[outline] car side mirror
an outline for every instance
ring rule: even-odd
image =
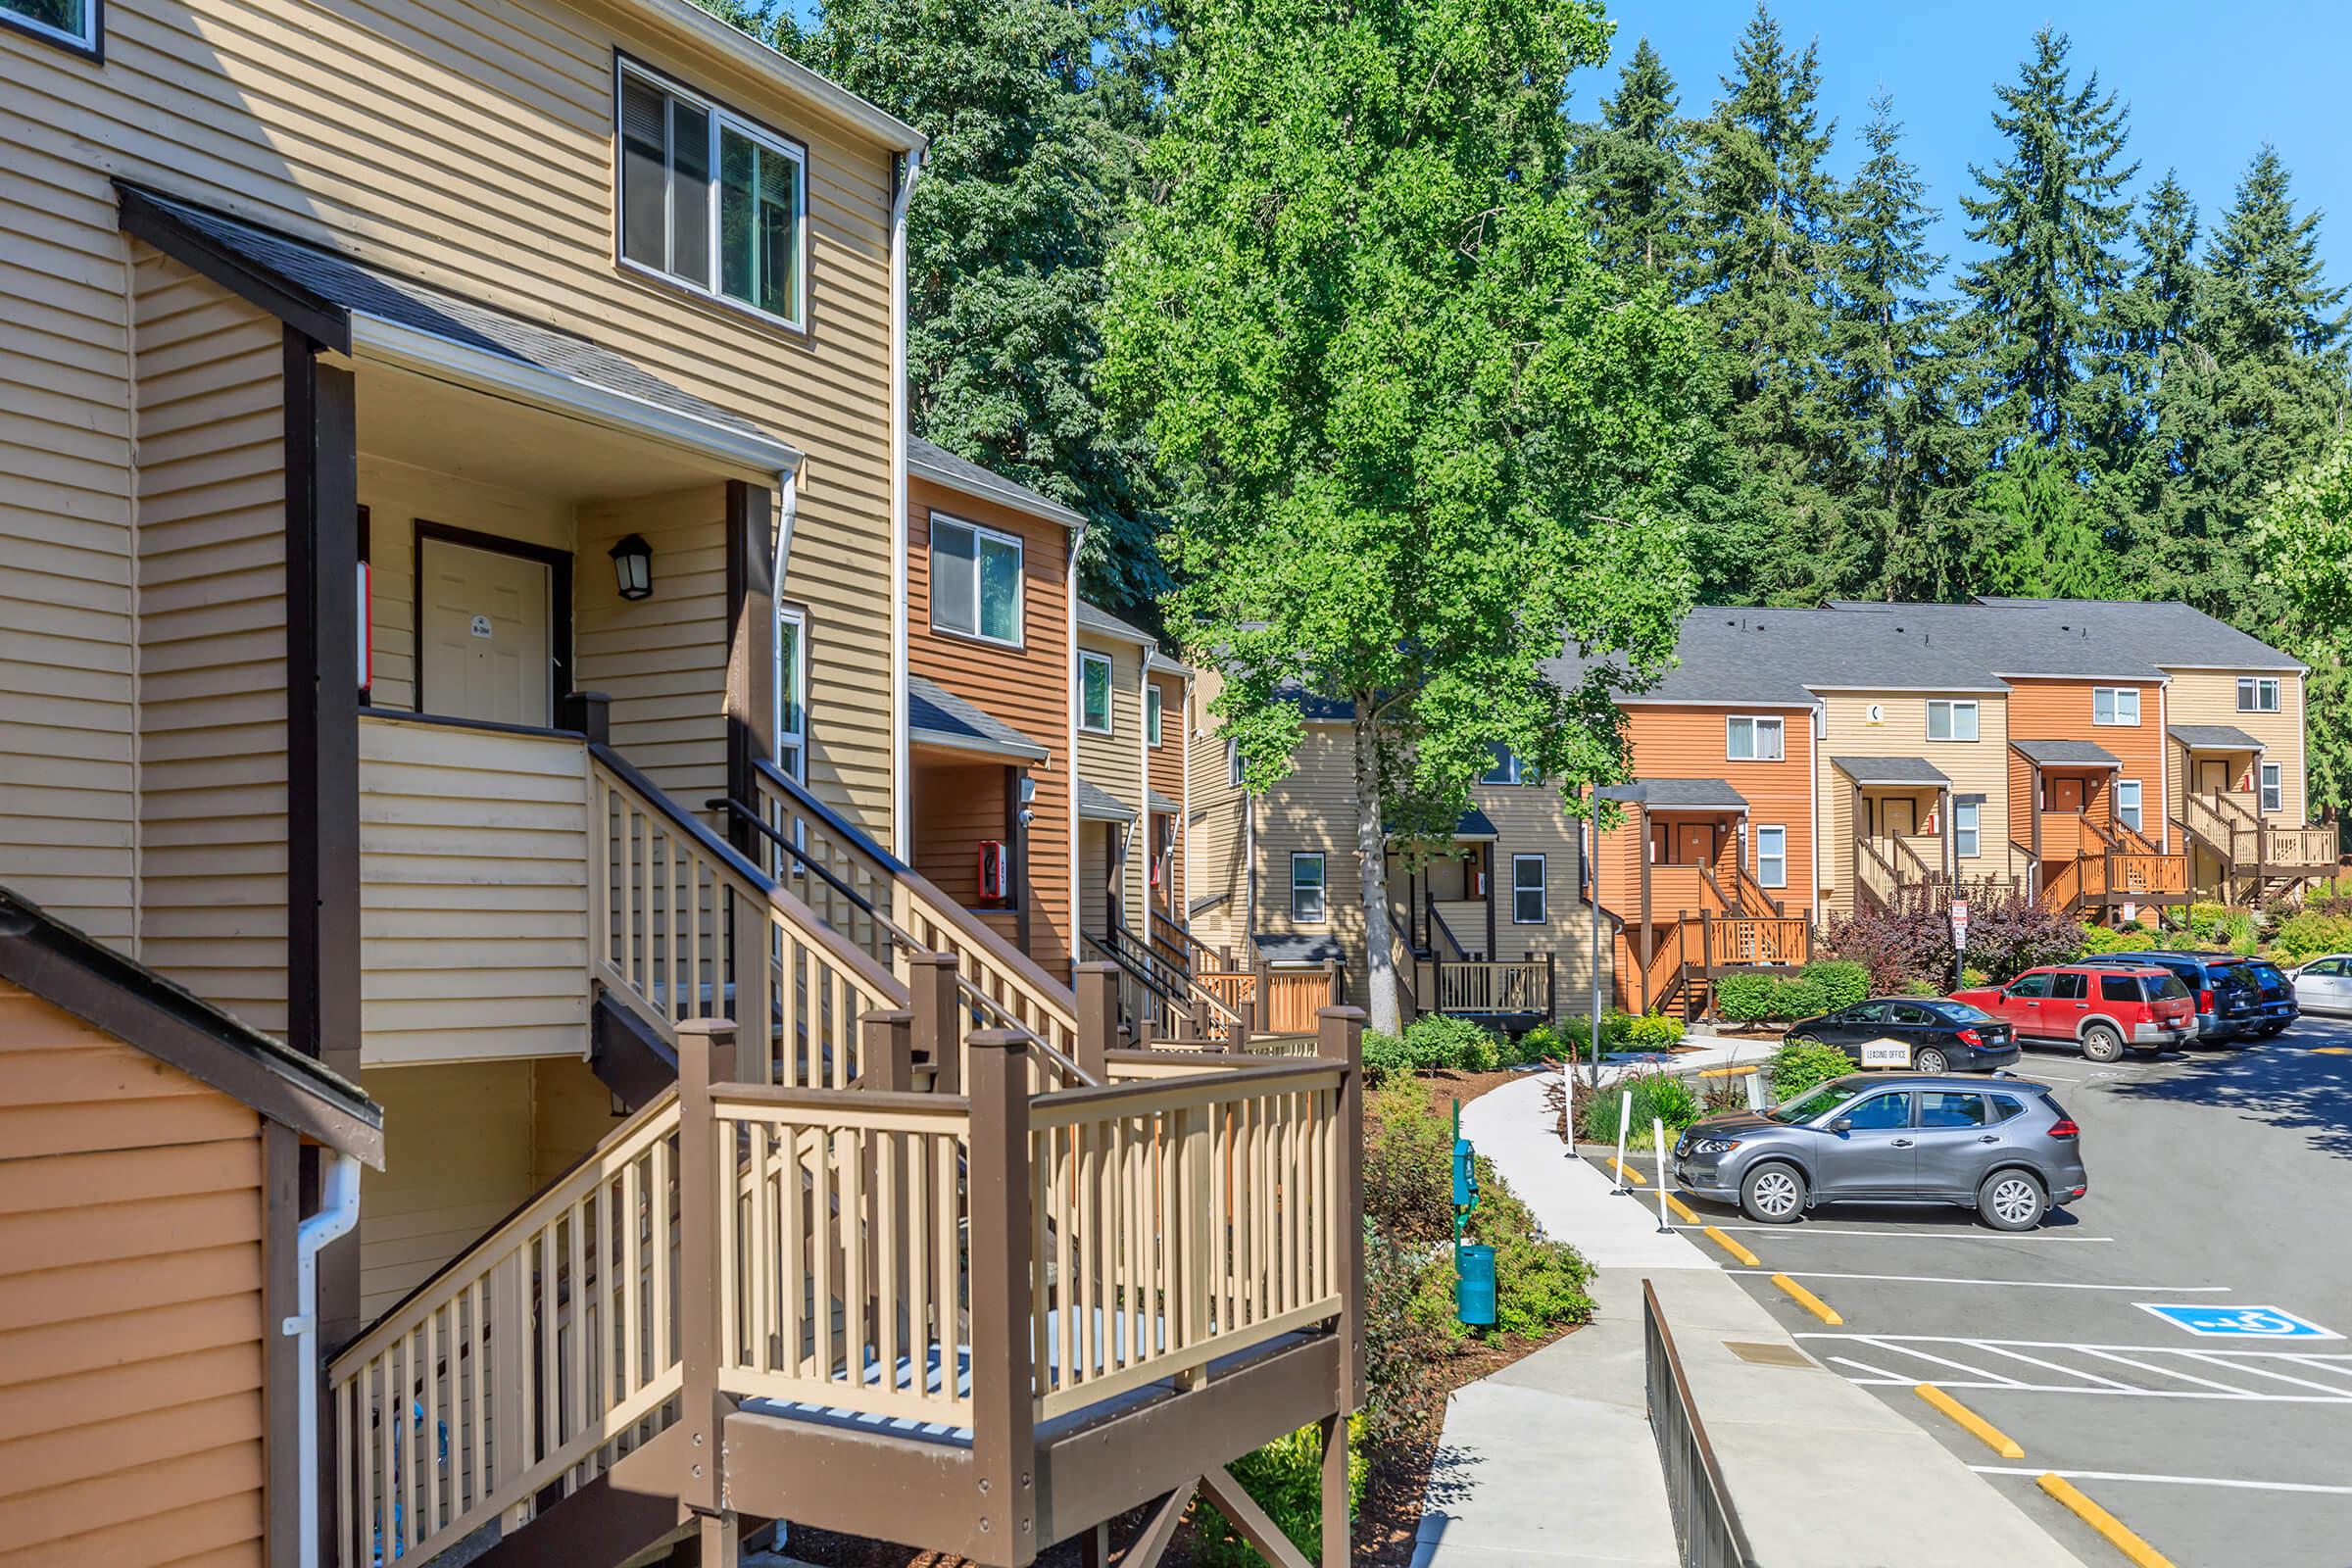
[[[1851,1122],[1850,1117],[1841,1116],[1833,1120],[1828,1126],[1828,1131],[1842,1134],[1851,1131]]]

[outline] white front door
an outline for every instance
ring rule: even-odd
[[[420,711],[546,728],[552,723],[553,695],[551,571],[543,562],[428,537],[419,551]]]

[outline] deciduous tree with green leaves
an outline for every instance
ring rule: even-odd
[[[2352,808],[2352,436],[2339,426],[2330,445],[2312,466],[2272,490],[2255,528],[2254,541],[2263,587],[2286,607],[2286,644],[2310,665],[2305,698],[2308,789],[2311,803],[2331,808],[2339,817]]]
[[[1446,836],[1499,742],[1574,800],[1589,781],[1621,776],[1626,743],[1602,671],[1546,672],[1565,648],[1643,671],[1661,669],[1690,598],[1677,502],[1710,440],[1692,401],[1705,357],[1660,290],[1629,294],[1592,255],[1588,220],[1566,185],[1565,76],[1601,57],[1607,31],[1596,5],[1539,0],[1205,0],[1187,7],[1187,44],[1148,172],[1153,194],[1114,256],[1102,381],[1115,406],[1140,424],[1165,469],[1197,476],[1167,542],[1182,585],[1168,603],[1187,646],[1212,654],[1229,678],[1215,707],[1239,744],[1250,788],[1263,792],[1292,767],[1307,695],[1343,706],[1350,726],[1354,844],[1374,1026],[1394,1031],[1399,1013],[1386,870],[1390,835]]]

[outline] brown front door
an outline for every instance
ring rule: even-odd
[[[2044,808],[2049,811],[2080,813],[2084,808],[2084,780],[2078,776],[2050,776],[2045,780]]]
[[[2230,776],[2229,763],[2225,760],[2198,760],[2196,793],[2207,795],[2226,792],[2229,788]]]
[[[1676,852],[1673,863],[1687,865],[1703,865],[1711,863],[1714,828],[1704,824],[1694,825],[1679,825],[1676,829]]]
[[[1907,797],[1892,797],[1879,802],[1879,818],[1882,837],[1909,837],[1917,834],[1917,801]]]

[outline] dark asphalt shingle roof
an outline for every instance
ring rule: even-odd
[[[590,341],[369,266],[270,229],[142,188],[136,197],[294,290],[334,309],[416,330],[749,436],[777,439],[749,420],[673,384],[623,356]]]
[[[1742,809],[1749,804],[1729,782],[1721,779],[1648,779],[1630,784],[1604,788],[1601,793],[1608,799],[1642,803],[1650,808],[1671,808]]]
[[[967,700],[919,675],[907,675],[907,719],[910,736],[953,748],[1045,760],[1050,751]]]
[[[2180,603],[2008,598],[1989,595],[1968,605],[1871,604],[1849,601],[1838,602],[1839,612],[1863,610],[1896,614],[1961,640],[1984,657],[1994,673],[2153,679],[2162,668],[2210,667],[2295,670],[2303,667],[2290,656],[2195,609]]]
[[[1157,791],[1147,786],[1146,794],[1148,810],[1162,814],[1174,814],[1181,809],[1179,804],[1162,795]]]
[[[1677,645],[1678,664],[1650,689],[1633,691],[1630,675],[1619,673],[1611,681],[1631,702],[1810,708],[1819,691],[1849,689],[1958,691],[1998,691],[2001,683],[1971,654],[1909,624],[1826,611],[1703,607],[1686,616]],[[1580,682],[1596,662],[1572,653],[1544,663],[1545,670],[1564,685]]]
[[[1081,599],[1076,608],[1076,621],[1081,628],[1127,641],[1156,648],[1156,639],[1150,633],[1114,615],[1100,607]]]
[[[2241,729],[2225,725],[2174,725],[2168,727],[2168,733],[2173,739],[2193,750],[2254,751],[2263,749],[2262,742]]]
[[[1327,960],[1338,960],[1344,956],[1337,939],[1329,935],[1310,933],[1256,933],[1252,939],[1261,957],[1270,965],[1279,966],[1319,964]]]
[[[1924,759],[1912,757],[1833,757],[1832,762],[1857,784],[1906,786],[1948,786],[1951,781],[1947,776]]]
[[[1082,778],[1076,784],[1077,810],[1081,818],[1097,820],[1135,821],[1136,811],[1100,787]]]
[[[955,454],[927,440],[910,436],[907,441],[907,466],[910,470],[945,486],[1069,527],[1083,526],[1085,515],[1044,494],[1004,477],[978,464]]]
[[[2031,761],[2043,765],[2120,767],[2120,760],[2115,755],[2093,742],[2062,739],[2013,741],[2012,747]]]

